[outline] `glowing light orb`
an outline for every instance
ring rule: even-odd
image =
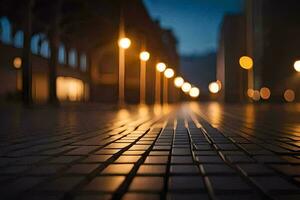
[[[242,56],[239,60],[239,63],[242,68],[247,69],[247,70],[252,68],[253,66],[253,59],[250,57],[246,56]]]
[[[295,92],[293,90],[289,89],[287,89],[284,93],[284,99],[288,102],[293,102],[295,99]]]
[[[192,87],[189,92],[189,95],[193,98],[197,98],[199,96],[200,92],[200,90],[196,87]]]
[[[128,38],[121,38],[118,42],[119,47],[120,47],[124,49],[125,49],[129,48],[131,44],[131,40]]]
[[[140,53],[140,60],[144,61],[148,61],[150,58],[150,53],[146,51],[144,51]]]
[[[21,68],[22,64],[22,59],[20,57],[16,57],[15,59],[14,57],[13,64],[14,68],[19,69]]]
[[[270,98],[271,93],[270,89],[266,87],[262,87],[260,90],[260,95],[262,99],[266,100]]]
[[[295,62],[294,65],[294,69],[298,72],[300,72],[300,60],[299,60]]]
[[[181,88],[184,83],[184,79],[181,77],[176,77],[174,80],[175,87],[180,88]]]
[[[168,78],[172,78],[174,75],[174,70],[170,68],[169,68],[165,70],[164,73],[165,77]]]
[[[162,72],[164,72],[166,68],[166,64],[161,62],[157,64],[156,67],[157,71]]]
[[[209,84],[209,88],[208,86],[210,92],[216,94],[214,93],[218,93],[220,88],[219,89],[219,84],[217,82],[213,82]]]
[[[191,89],[191,84],[187,82],[185,82],[182,86],[181,88],[183,92],[188,93]]]

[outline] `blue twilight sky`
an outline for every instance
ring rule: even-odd
[[[159,19],[163,27],[171,28],[174,32],[179,41],[178,49],[180,54],[188,55],[189,54],[202,54],[211,51],[215,51],[217,47],[218,34],[220,25],[223,17],[226,12],[235,13],[240,12],[243,8],[243,0],[143,0],[151,16],[156,19]]]

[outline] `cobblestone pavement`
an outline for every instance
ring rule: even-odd
[[[123,199],[127,200],[144,199],[300,199],[300,105],[223,105],[216,103],[203,104],[191,103],[171,107],[161,110],[156,107],[131,107],[119,110],[109,106],[90,105],[70,106],[59,109],[52,108],[26,109],[10,107],[1,108],[0,161],[0,199],[41,199],[45,200],[68,199]]]

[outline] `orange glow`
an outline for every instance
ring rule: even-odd
[[[124,49],[128,49],[130,47],[131,43],[130,39],[128,38],[121,38],[118,42],[119,47]]]
[[[260,92],[258,90],[254,90],[252,99],[255,101],[259,101],[260,99]]]
[[[146,51],[144,51],[140,53],[140,60],[144,61],[148,61],[150,58],[150,53]]]
[[[83,81],[75,78],[67,77],[58,77],[56,81],[57,83],[57,95],[59,100],[62,101],[68,100],[73,101],[79,101],[83,99],[84,97],[84,85]]]
[[[247,70],[252,68],[253,66],[253,59],[250,57],[246,56],[242,56],[239,60],[239,63],[242,68],[247,69]]]
[[[293,102],[295,99],[295,92],[293,90],[289,89],[287,89],[284,93],[284,99],[288,102]]]
[[[219,87],[219,92],[222,88],[222,82],[219,80],[217,80],[216,83],[217,83]]]
[[[13,64],[14,68],[19,69],[21,68],[22,64],[22,59],[20,57],[16,57],[15,59],[14,57]]]
[[[295,62],[294,65],[294,69],[298,72],[300,72],[300,60],[299,60]]]
[[[185,80],[181,77],[177,77],[174,79],[174,83],[177,88],[179,88],[183,85],[184,81]]]
[[[189,92],[189,95],[194,98],[197,98],[200,94],[200,90],[196,87],[192,87]]]
[[[266,100],[270,98],[271,93],[269,88],[265,87],[264,87],[260,89],[260,95],[262,99]]]
[[[166,64],[161,62],[157,64],[156,67],[157,71],[162,72],[164,72],[166,68]]]
[[[247,94],[249,98],[253,98],[254,92],[255,91],[251,88],[250,87],[247,91]]]
[[[174,75],[174,70],[170,68],[169,68],[165,70],[164,75],[166,78],[172,78]]]
[[[191,89],[191,84],[187,82],[185,82],[182,86],[181,88],[183,92],[188,93]]]
[[[216,94],[214,93],[218,93],[220,88],[219,87],[218,83],[217,82],[213,82],[209,84],[209,90],[210,92]]]

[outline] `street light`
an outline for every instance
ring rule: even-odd
[[[181,88],[183,92],[188,93],[191,89],[191,84],[187,82],[184,82],[184,83]]]
[[[174,70],[170,68],[167,68],[164,72],[164,88],[163,99],[163,103],[168,103],[168,79],[172,78],[174,75]]]
[[[119,52],[119,105],[124,105],[125,103],[125,96],[124,92],[125,84],[125,50],[129,48],[131,44],[131,42],[129,38],[122,38],[118,40]]]
[[[199,96],[200,92],[200,90],[196,87],[192,87],[189,92],[190,97],[195,98],[197,98]]]
[[[214,94],[218,93],[220,89],[220,87],[218,83],[216,82],[212,82],[208,85],[210,86],[208,87],[210,92]]]
[[[184,80],[182,77],[176,77],[174,80],[175,87],[180,88],[181,88],[182,84],[183,86]]]
[[[146,88],[146,63],[150,58],[150,53],[146,51],[142,51],[140,54],[140,72],[140,102],[141,104],[145,104],[145,100],[146,92],[145,94]]]
[[[239,61],[240,66],[245,69],[248,70],[252,68],[253,66],[253,59],[251,57],[247,56],[242,56]]]
[[[155,88],[155,98],[156,104],[160,104],[161,100],[161,73],[165,71],[166,67],[166,64],[161,62],[156,64],[156,71]]]
[[[300,72],[300,60],[296,61],[295,61],[294,65],[294,69],[298,72]]]

